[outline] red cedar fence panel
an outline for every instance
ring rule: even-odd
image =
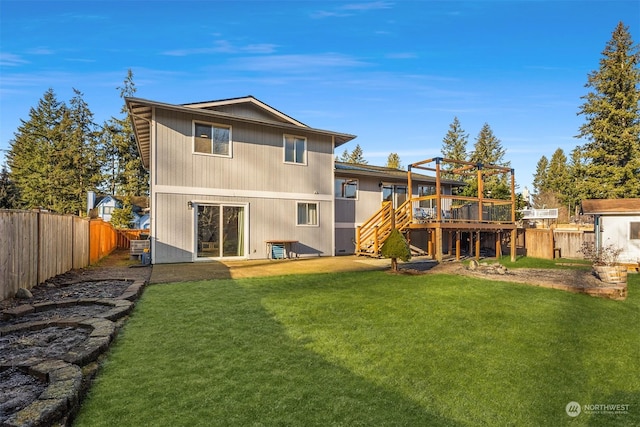
[[[117,231],[111,224],[100,219],[92,219],[90,222],[90,235],[89,239],[90,243],[90,256],[89,263],[94,264],[104,257],[110,254],[117,246]]]

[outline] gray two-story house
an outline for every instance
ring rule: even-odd
[[[126,99],[143,165],[150,171],[151,249],[153,263],[188,262],[226,258],[256,259],[273,256],[276,247],[299,256],[330,256],[335,254],[334,213],[334,149],[356,137],[349,134],[312,128],[288,116],[251,96],[226,100],[176,105],[135,98]]]

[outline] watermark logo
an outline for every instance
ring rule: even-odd
[[[581,412],[581,407],[579,403],[574,401],[572,401],[567,404],[565,408],[567,415],[571,417],[577,417]]]
[[[578,417],[581,413],[588,414],[613,415],[621,415],[628,414],[630,405],[628,404],[614,404],[610,403],[606,404],[590,404],[580,405],[578,402],[572,401],[566,405],[565,410],[568,416],[573,417]]]

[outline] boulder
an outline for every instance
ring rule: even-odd
[[[33,295],[29,289],[23,288],[19,288],[15,295],[15,298],[18,299],[30,299],[34,296]]]

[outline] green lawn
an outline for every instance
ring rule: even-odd
[[[463,426],[577,426],[640,425],[640,276],[630,275],[628,300],[612,301],[550,289],[446,275],[399,276],[377,271],[167,284],[148,287],[110,353],[77,419],[76,426],[423,426],[440,425]],[[627,414],[582,414],[572,419],[564,409],[571,400],[584,405],[629,404]]]

